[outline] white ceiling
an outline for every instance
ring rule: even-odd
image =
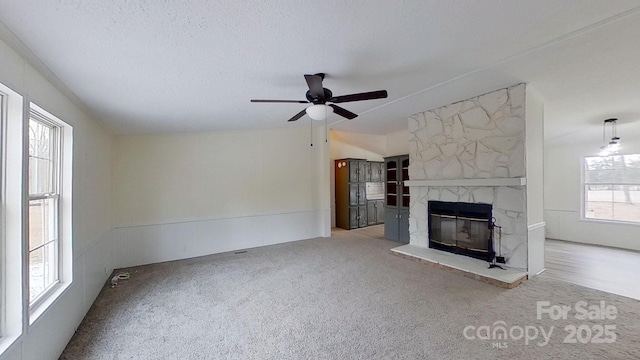
[[[37,58],[97,116],[121,133],[252,129],[283,126],[309,126],[307,116],[293,124],[285,121],[304,108],[304,104],[251,104],[250,98],[303,100],[307,87],[302,74],[327,73],[324,85],[338,95],[383,89],[390,93],[387,99],[340,104],[361,116],[348,122],[332,114],[333,127],[345,131],[385,134],[406,129],[408,115],[524,81],[543,98],[545,105],[545,130],[547,142],[600,140],[604,118],[619,117],[619,134],[640,133],[640,0],[430,0],[401,1],[373,0],[306,2],[301,1],[111,0],[1,0],[0,20]]]

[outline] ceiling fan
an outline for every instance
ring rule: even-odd
[[[331,90],[323,87],[322,82],[325,76],[324,72],[312,75],[304,75],[306,81],[308,85],[309,89],[306,93],[306,97],[307,101],[301,100],[268,100],[252,99],[251,102],[260,103],[311,103],[313,104],[292,117],[289,122],[298,120],[307,113],[313,120],[325,120],[328,113],[333,112],[350,120],[358,116],[358,115],[335,104],[340,103],[376,99],[385,98],[388,96],[386,90],[382,90],[338,96],[333,96]]]

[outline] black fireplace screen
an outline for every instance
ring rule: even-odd
[[[480,204],[456,202],[429,201],[429,247],[486,260],[491,261],[494,255],[491,227],[492,206],[488,204]]]

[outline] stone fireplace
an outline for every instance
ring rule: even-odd
[[[536,272],[543,269],[544,223],[542,219],[542,160],[542,104],[527,97],[525,83],[413,115],[409,119],[409,156],[410,215],[409,226],[411,246],[429,249],[444,250],[489,261],[497,254],[504,256],[508,267]],[[499,245],[489,240],[492,221],[501,229],[501,241]],[[452,210],[447,204],[463,204]],[[430,213],[434,206],[438,209],[436,214]],[[480,210],[469,211],[474,205]],[[529,203],[528,197],[534,197]]]

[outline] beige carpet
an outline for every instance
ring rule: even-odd
[[[640,359],[640,302],[544,277],[535,278],[512,290],[506,290],[392,255],[389,249],[398,245],[355,231],[339,231],[332,238],[308,240],[248,250],[240,254],[229,253],[129,269],[133,276],[115,288],[105,287],[62,355],[62,359],[437,359]],[[551,320],[548,315],[536,318],[536,301],[549,301],[551,305],[575,306],[577,301],[616,307],[616,319],[594,320],[577,320],[573,309],[565,320]],[[545,345],[541,334],[526,344],[518,329],[527,329],[533,338],[534,326],[547,332],[553,327],[549,342]],[[597,333],[607,325],[613,328],[615,343],[593,343]],[[582,329],[574,344],[563,343],[569,334],[565,326]],[[513,332],[504,339],[493,339],[493,330],[502,326]],[[479,327],[481,338],[489,328],[489,340],[477,339]]]

